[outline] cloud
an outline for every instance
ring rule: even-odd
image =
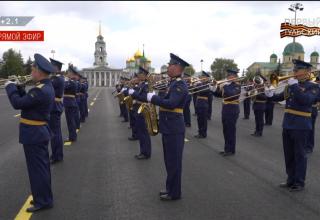
[[[52,49],[56,51],[55,58],[62,60],[66,65],[69,61],[81,68],[92,66],[93,62],[94,45],[98,31],[98,21],[102,20],[102,31],[106,42],[108,57],[108,62],[112,67],[119,68],[125,67],[125,62],[138,48],[142,51],[142,44],[145,44],[146,55],[152,60],[152,65],[160,72],[160,66],[168,62],[170,52],[176,53],[194,66],[198,70],[200,70],[200,60],[204,59],[203,68],[208,71],[214,59],[221,57],[234,59],[241,70],[246,68],[255,61],[268,61],[270,54],[274,52],[281,58],[283,49],[287,43],[292,42],[290,38],[280,39],[280,24],[284,19],[293,17],[293,13],[288,10],[289,2],[138,2],[91,2],[0,2],[0,7],[3,15],[21,15],[36,16],[26,27],[3,27],[2,30],[45,30],[45,42],[36,43],[26,42],[21,43],[9,42],[0,42],[0,54],[11,47],[21,51],[25,59],[37,52],[49,57]],[[320,14],[319,2],[304,2],[304,11],[298,13],[298,17],[306,17],[313,18]],[[309,55],[317,46],[319,36],[309,38],[305,37],[296,38],[298,42],[302,43],[306,52],[305,59],[309,61]]]

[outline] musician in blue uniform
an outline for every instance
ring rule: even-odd
[[[261,137],[263,132],[264,124],[264,114],[266,106],[267,98],[267,97],[264,93],[264,82],[262,78],[260,77],[259,77],[255,79],[255,92],[258,94],[252,97],[253,103],[252,107],[254,112],[255,118],[255,132],[252,134],[251,135],[255,137]]]
[[[208,112],[207,119],[210,120],[212,119],[212,113],[213,105],[212,107],[213,103],[213,96],[212,92],[210,92],[208,98]]]
[[[129,114],[130,122],[130,126],[132,130],[132,132],[131,137],[127,138],[131,141],[139,140],[138,137],[137,133],[136,118],[138,110],[140,106],[140,104],[136,101],[138,100],[133,100],[132,103],[132,109],[130,109]],[[133,89],[138,92],[139,90],[139,81],[138,76],[135,72],[134,77],[132,80],[133,82]],[[126,93],[124,94],[128,95],[126,90]]]
[[[165,190],[160,191],[160,199],[164,201],[177,200],[181,198],[181,185],[182,163],[182,158],[184,145],[185,129],[183,111],[188,95],[188,88],[186,83],[181,77],[186,66],[189,66],[189,64],[177,56],[171,53],[170,55],[171,59],[168,65],[168,75],[170,78],[170,82],[168,92],[164,98],[158,96],[153,92],[148,94],[143,98],[155,105],[160,106],[159,117],[159,130],[162,135],[162,139],[165,165],[167,173],[166,188]]]
[[[314,134],[315,136],[315,124],[318,114],[318,110],[320,99],[320,93],[319,95],[315,101],[314,102],[312,106],[312,112],[311,116],[312,120],[312,129],[309,133],[308,144],[307,142],[306,151],[308,153],[312,153],[314,148],[315,139]],[[309,81],[312,83],[313,83],[311,80]],[[315,84],[320,85],[316,83],[315,83]]]
[[[83,76],[80,76],[80,93],[79,91],[80,103],[79,107],[80,115],[80,122],[83,123],[85,122],[86,114],[86,109],[85,111],[86,106],[85,101],[86,103],[86,94],[88,89],[88,85],[85,80]]]
[[[209,106],[208,97],[212,94],[209,88],[208,80],[203,80],[210,78],[210,75],[204,71],[202,71],[202,76],[200,76],[200,80],[202,80],[195,84],[196,89],[192,91],[197,93],[196,108],[197,119],[198,125],[198,134],[193,137],[200,138],[206,138],[207,136],[207,128],[208,114],[208,110]]]
[[[16,84],[12,81],[8,81],[5,86],[8,97],[13,108],[21,110],[21,115],[19,129],[19,141],[23,146],[25,154],[33,199],[31,202],[32,206],[25,211],[32,212],[53,207],[53,199],[51,187],[51,177],[48,144],[51,138],[51,132],[48,125],[50,118],[50,113],[54,102],[55,92],[49,77],[50,74],[56,71],[50,62],[40,54],[34,54],[34,62],[32,66],[32,79],[36,82],[36,86],[28,91],[27,94],[24,90],[19,92]]]
[[[247,84],[245,88],[245,97],[246,97],[243,101],[244,117],[243,119],[249,119],[250,115],[251,101],[251,97],[247,97],[250,96],[250,90],[251,92],[254,88],[253,85],[253,81],[254,80],[250,79]]]
[[[89,85],[87,79],[87,77],[83,77],[84,82],[85,86],[85,90],[84,101],[85,117],[86,119],[88,116],[88,95]]]
[[[52,107],[49,124],[51,130],[53,134],[51,141],[51,148],[52,154],[50,159],[52,164],[59,162],[63,160],[63,144],[61,126],[61,117],[63,110],[63,104],[62,99],[64,92],[64,78],[61,74],[61,71],[63,63],[59,61],[50,58],[50,63],[54,66],[56,74],[51,77],[51,82],[53,86],[55,93],[55,101]]]
[[[139,160],[148,159],[151,157],[151,142],[150,135],[148,132],[147,127],[143,114],[139,114],[136,110],[135,113],[137,136],[139,140],[140,148],[140,153],[137,155],[135,155],[135,158]],[[147,76],[149,73],[148,71],[141,67],[139,67],[139,69],[138,78],[140,82],[138,88],[139,88],[138,92],[133,89],[129,89],[128,94],[130,95],[135,99],[139,100],[139,97],[143,97],[144,96],[148,93],[149,89],[148,87]],[[142,105],[141,101],[137,101],[137,104]]]
[[[238,71],[237,70],[227,69],[227,80],[230,80],[224,83],[219,86],[210,86],[210,88],[213,92],[214,96],[223,98],[222,112],[222,116],[223,132],[225,143],[224,150],[219,153],[223,156],[230,156],[235,154],[236,150],[236,125],[239,115],[240,111],[239,104],[239,99],[241,91],[241,87],[239,83],[238,83],[233,80],[237,79],[237,75]]]
[[[273,121],[274,104],[275,104],[274,102],[269,99],[267,99],[265,111],[265,125],[267,126],[271,126]],[[268,82],[266,85],[268,89],[274,89],[274,87]]]
[[[307,164],[306,146],[308,142],[309,133],[312,129],[312,105],[319,94],[319,87],[318,85],[307,80],[310,76],[309,72],[312,66],[311,64],[298,60],[293,60],[295,77],[288,80],[288,85],[282,93],[275,95],[273,94],[272,90],[264,92],[273,101],[282,101],[286,100],[284,119],[282,124],[283,128],[282,136],[286,169],[286,172],[288,177],[286,182],[280,184],[280,187],[286,188],[292,192],[304,190],[306,176]]]
[[[68,139],[66,142],[73,142],[77,140],[77,136],[76,129],[77,129],[76,116],[78,113],[78,106],[76,100],[76,90],[77,92],[76,76],[77,72],[75,68],[71,65],[69,65],[67,76],[65,79],[65,83],[64,94],[63,102],[65,110],[65,115],[69,134]]]
[[[80,127],[80,115],[81,107],[80,94],[81,86],[82,86],[80,82],[80,73],[75,69],[77,68],[73,68],[76,70],[74,77],[76,85],[76,98],[77,108],[78,106],[77,111],[78,112],[74,115],[76,123],[77,131],[79,131]]]
[[[186,104],[184,107],[184,112],[183,110],[185,125],[187,127],[191,127],[191,117],[190,106],[192,99],[192,95],[190,94],[188,94]],[[189,80],[191,76],[190,74],[184,73],[184,77],[183,78],[188,85]]]
[[[121,122],[128,122],[129,120],[128,109],[127,111],[126,104],[122,101],[120,102],[120,106],[122,117],[125,119]],[[125,81],[126,83],[128,80],[127,78],[123,77],[121,77],[120,91],[123,89],[121,88],[124,88]]]

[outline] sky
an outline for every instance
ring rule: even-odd
[[[79,68],[92,67],[94,60],[94,46],[98,33],[99,21],[101,21],[102,34],[106,43],[107,61],[110,67],[117,68],[124,68],[126,60],[132,56],[144,43],[146,56],[152,60],[152,66],[159,72],[161,66],[169,61],[169,53],[174,53],[193,65],[197,72],[202,68],[199,60],[203,59],[203,69],[209,71],[211,65],[215,58],[223,58],[234,59],[241,72],[254,62],[268,62],[271,54],[276,53],[282,60],[282,53],[285,46],[292,41],[292,38],[280,38],[280,25],[287,18],[293,18],[295,14],[287,9],[295,1],[278,2],[190,2],[93,2],[75,2],[48,2],[50,1],[25,2],[0,2],[0,16],[34,16],[33,20],[24,27],[0,27],[0,30],[45,30],[45,42],[0,42],[0,55],[10,48],[20,51],[25,60],[36,52],[52,58],[51,49],[55,50],[55,58],[67,64],[71,62]],[[311,52],[315,50],[320,51],[320,35],[311,37],[299,37],[295,40],[302,44],[305,50],[305,60],[309,61]],[[305,9],[297,13],[298,18],[316,19],[320,17],[320,2],[301,2]]]

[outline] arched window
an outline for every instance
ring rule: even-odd
[[[100,58],[100,62],[102,62],[103,58],[101,56]]]
[[[101,48],[100,46],[100,52],[104,51],[103,50],[102,46]]]

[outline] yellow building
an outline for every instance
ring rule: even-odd
[[[137,73],[138,73],[139,69],[139,66],[141,66],[147,70],[151,73],[154,73],[154,69],[155,68],[151,67],[151,60],[146,57],[143,49],[143,53],[140,52],[140,50],[137,50],[134,55],[130,58],[126,60],[126,66],[125,71],[132,74]]]
[[[304,61],[305,57],[305,52],[303,46],[299,43],[297,42],[293,43],[294,42],[287,44],[283,51],[282,56],[282,62],[280,62],[280,73],[284,75],[288,74],[288,73],[292,72],[293,68],[293,65],[292,60],[294,59],[298,59]],[[255,72],[259,71],[264,75],[266,76],[270,74],[270,72],[276,70],[279,64],[280,58],[278,62],[278,56],[275,54],[271,54],[269,62],[255,62],[252,64],[247,68],[248,72],[253,73],[257,73]],[[318,52],[315,51],[310,54],[310,64],[314,65],[313,66],[313,69],[318,69],[319,60],[319,56]]]

